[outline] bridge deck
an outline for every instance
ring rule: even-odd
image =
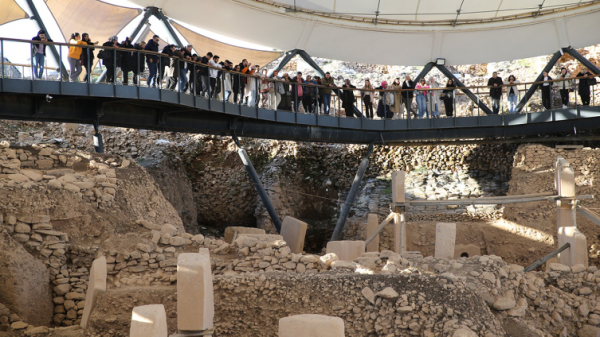
[[[373,142],[382,143],[404,141],[422,141],[512,137],[595,128],[600,127],[600,107],[586,106],[522,114],[422,119],[373,120],[364,118],[349,118],[271,110],[255,107],[244,106],[165,89],[107,84],[59,82],[54,81],[2,78],[0,84],[0,118],[18,120],[64,122],[92,124],[99,119],[100,125],[179,132],[222,134],[231,134],[234,130],[239,136],[248,137],[289,140],[361,144]],[[53,99],[47,100],[47,94]]]

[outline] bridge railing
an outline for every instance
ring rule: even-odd
[[[324,114],[341,117],[391,118],[397,119],[465,117],[486,115],[478,103],[482,100],[491,110],[493,104],[490,94],[491,86],[447,87],[443,84],[437,84],[438,87],[424,89],[395,87],[366,89],[343,85],[325,86],[312,82],[300,82],[291,77],[276,78],[264,76],[261,69],[252,74],[215,67],[199,62],[145,50],[114,47],[108,42],[103,45],[76,45],[4,38],[0,38],[1,73],[3,78],[16,78],[32,80],[85,82],[89,84],[102,83],[121,85],[149,86],[154,85],[162,89],[178,91],[189,95],[210,97],[216,100],[274,110],[285,110],[297,113]],[[569,107],[600,104],[600,97],[596,97],[595,85],[583,85],[588,81],[593,82],[599,74],[587,76],[536,82],[523,82],[501,85],[502,95],[499,104],[499,114],[512,114],[508,91],[516,89],[516,101],[512,101],[513,109],[523,96],[522,92],[526,91],[533,85],[550,86],[548,101],[543,106],[547,96],[544,92],[540,101],[538,92],[519,113],[558,109],[563,108],[559,87],[566,83]],[[50,48],[46,48],[46,57],[42,59],[35,52],[34,45],[55,46],[61,62],[57,62],[50,54]],[[589,88],[589,102],[582,102],[581,89]],[[24,54],[29,59],[27,64],[10,62],[13,59],[23,59]],[[475,96],[474,100],[461,93],[463,89],[468,90]],[[156,66],[156,79],[150,84],[153,72],[149,68]],[[186,82],[181,74],[181,69],[185,69]],[[80,55],[78,59],[70,58],[75,54]]]

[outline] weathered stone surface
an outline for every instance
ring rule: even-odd
[[[281,235],[286,243],[290,248],[292,253],[296,254],[301,253],[304,249],[304,243],[308,224],[304,222],[286,215],[283,221],[281,229]]]
[[[344,337],[344,322],[341,318],[321,315],[307,314],[299,315],[286,317],[279,320],[279,337]]]
[[[235,226],[225,227],[224,238],[226,242],[231,244],[233,242],[233,238],[236,232],[237,232],[238,237],[240,234],[266,234],[265,230],[263,229],[248,227]]]
[[[170,245],[175,246],[183,246],[185,243],[185,239],[181,237],[175,236],[177,237],[174,237],[170,238],[169,243]]]
[[[378,218],[377,214],[369,214],[367,219],[366,230],[366,236],[365,240],[366,240],[375,232],[379,225]],[[366,251],[369,252],[375,252],[379,251],[379,234],[375,236],[375,237],[366,247]]]
[[[516,306],[516,302],[514,298],[513,292],[509,292],[503,296],[496,299],[493,305],[493,307],[497,310],[506,310],[514,308]]]
[[[434,258],[443,258],[450,259],[454,258],[454,254],[456,234],[456,223],[436,223],[436,232],[435,251]]]
[[[568,266],[563,264],[557,263],[550,263],[549,266],[550,270],[554,271],[563,272],[571,272],[571,268]]]
[[[578,329],[577,336],[580,337],[596,337],[600,336],[600,328],[591,325],[585,324],[579,331]]]
[[[364,287],[361,292],[363,295],[371,304],[375,304],[375,293],[368,287]]]
[[[389,287],[388,287],[375,294],[377,295],[376,296],[382,297],[388,299],[393,299],[398,297],[399,295],[393,288]]]
[[[329,241],[327,245],[327,253],[335,253],[340,260],[349,261],[353,261],[359,257],[365,252],[365,241]]]
[[[195,331],[209,329],[213,329],[214,307],[214,298],[212,278],[211,263],[208,255],[199,253],[183,253],[178,256],[177,265],[177,303],[178,329],[186,331]]]
[[[53,308],[51,290],[49,280],[49,274],[45,265],[26,251],[21,245],[17,243],[5,232],[0,232],[0,303],[6,305],[10,310],[29,323],[36,325],[47,325],[51,322],[53,315]]]
[[[461,328],[456,330],[452,336],[453,337],[478,337],[477,333],[467,328]]]
[[[167,322],[165,309],[162,304],[156,304],[154,305],[149,305],[134,307],[132,313],[130,332],[130,337],[167,337],[168,335]]]
[[[106,292],[107,268],[106,257],[103,256],[93,261],[90,272],[87,293],[85,299],[86,306],[85,306],[82,319],[80,325],[84,330],[87,326],[91,312],[93,311],[99,294]]]

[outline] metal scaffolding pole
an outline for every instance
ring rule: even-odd
[[[436,65],[437,68],[447,77],[453,80],[457,87],[461,87],[460,90],[464,92],[466,96],[467,96],[474,102],[479,106],[479,108],[487,114],[493,114],[489,107],[474,94],[468,89],[466,88],[464,84],[449,71],[445,66],[441,65]]]
[[[561,51],[557,51],[536,79],[535,82],[543,81],[543,72],[550,72],[554,66],[562,56],[563,53]],[[521,111],[525,106],[529,100],[533,95],[540,85],[537,83],[531,85],[517,106],[517,112],[521,112]]]

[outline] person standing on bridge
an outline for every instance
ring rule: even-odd
[[[416,85],[417,93],[416,97],[418,108],[418,116],[419,118],[423,118],[427,113],[427,101],[429,94],[429,92],[423,89],[429,89],[429,87],[426,83],[425,79],[421,78],[420,82]]]
[[[394,103],[394,93],[389,91],[380,91],[379,94],[380,98],[378,104],[377,112],[377,116],[384,119],[390,119],[394,116],[391,110],[391,107]],[[382,81],[380,86],[375,89],[381,90],[385,90],[389,89],[388,84],[387,86],[387,81]]]
[[[438,118],[439,116],[440,97],[440,90],[432,90],[429,92],[428,103],[428,109],[430,112],[432,117]],[[440,88],[440,87],[432,76],[429,78],[429,82],[428,84],[431,89],[435,89]]]
[[[508,102],[509,113],[512,114],[516,113],[517,107],[517,102],[519,97],[519,93],[518,86],[517,86],[520,82],[515,79],[517,78],[513,75],[510,75],[508,79],[509,83],[509,86],[507,86],[507,90]]]
[[[70,67],[70,78],[71,82],[77,82],[78,78],[82,71],[81,60],[80,61],[82,51],[82,47],[70,46],[68,56],[68,60]],[[81,37],[79,33],[73,33],[69,41],[69,44],[74,45],[87,45],[87,42],[81,41]]]
[[[590,86],[595,85],[597,82],[595,76],[594,78],[587,68],[582,68],[582,71],[578,73],[576,77],[577,77],[579,81],[578,90],[583,106],[590,106]]]
[[[550,110],[552,106],[552,100],[551,96],[552,86],[553,82],[546,82],[547,81],[551,81],[553,80],[549,75],[547,71],[543,71],[543,75],[542,80],[545,82],[541,85],[542,97],[542,101],[543,105],[546,110]]]
[[[562,108],[564,109],[568,108],[569,104],[569,93],[573,91],[573,82],[571,73],[566,69],[568,68],[563,67],[560,74],[558,78],[562,80],[558,85],[562,103]]]
[[[372,119],[373,119],[373,108],[374,94],[373,87],[371,84],[369,79],[365,79],[365,84],[363,88],[362,87],[363,91],[361,91],[361,97],[365,107],[365,113],[367,118]]]
[[[47,45],[42,43],[32,43],[32,53],[34,61],[34,65],[35,67],[33,72],[35,77],[40,78],[42,77],[44,69],[46,50]],[[31,41],[50,42],[54,41],[46,37],[45,31],[40,30],[36,36]]]
[[[332,89],[330,88],[335,87],[335,82],[333,78],[328,71],[323,79],[321,79],[321,84],[326,87],[324,88],[320,88],[321,94],[322,94],[323,104],[324,106],[323,111],[325,115],[329,115],[330,111]]]
[[[416,111],[412,110],[412,103],[414,95],[415,83],[411,80],[410,76],[406,75],[404,82],[402,84],[402,89],[406,91],[403,92],[403,102],[405,106],[407,119],[408,117],[409,119],[409,115],[412,111],[413,117],[417,117]]]
[[[205,96],[208,91],[209,91],[210,85],[209,72],[209,68],[205,66],[200,66],[200,69],[196,69],[200,75],[202,87],[201,96]],[[208,65],[210,60],[214,57],[213,56],[212,52],[208,52],[206,55],[201,58],[200,63],[206,65]]]
[[[454,105],[454,97],[456,85],[451,77],[447,82],[446,87],[443,91],[442,95],[445,107],[445,112],[447,117],[453,117]]]
[[[83,80],[84,82],[88,82],[88,76],[91,82],[91,71],[93,68],[94,53],[94,48],[84,48],[81,55],[81,62],[86,71],[86,74]],[[82,33],[82,40],[88,45],[93,46],[99,43],[97,42],[92,42],[90,38],[88,33]]]
[[[147,85],[149,88],[152,84],[152,88],[156,88],[157,74],[159,58],[157,54],[147,54],[146,58],[149,71],[149,75],[147,81]],[[152,39],[148,41],[144,49],[145,50],[153,52],[158,53],[159,43],[159,35],[154,35]]]
[[[355,106],[354,105],[355,100],[354,93],[354,89],[357,89],[356,88],[353,84],[352,86],[350,79],[345,79],[344,82],[343,88],[345,88],[343,91],[343,105],[345,112],[346,117],[356,117],[354,113]]]
[[[115,61],[117,65],[120,58],[120,53],[111,49],[109,50],[104,50],[103,64],[106,68],[106,83],[115,83]],[[113,36],[108,39],[108,41],[103,44],[103,47],[107,47],[118,48],[118,40],[117,36]],[[117,59],[114,59],[116,55]]]
[[[217,79],[219,74],[219,70],[215,68],[222,68],[222,66],[219,62],[220,56],[216,55],[210,60],[209,61],[209,65],[213,67],[215,67],[209,69],[210,73],[210,80],[211,98],[216,98],[218,93],[216,87],[217,89]]]
[[[492,99],[493,114],[499,114],[500,108],[500,103],[502,96],[502,88],[503,82],[500,76],[499,77],[497,72],[493,72],[493,76],[489,79],[487,84],[490,88],[490,95]]]
[[[402,93],[400,90],[402,87],[400,80],[400,78],[396,78],[393,82],[392,85],[392,89],[394,89],[394,103],[392,107],[391,107],[393,112],[397,118],[402,118],[402,117],[404,113],[404,109]]]

